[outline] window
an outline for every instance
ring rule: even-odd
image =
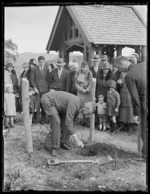
[[[70,31],[70,39],[72,39],[73,33],[72,32],[72,28]]]
[[[75,38],[79,36],[79,33],[77,28],[74,29],[74,34]]]
[[[67,40],[67,31],[65,31],[65,40]]]

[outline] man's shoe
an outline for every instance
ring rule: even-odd
[[[70,150],[71,148],[71,147],[64,143],[61,143],[60,147],[66,150]]]
[[[57,154],[56,149],[52,149],[51,151],[51,155],[55,157],[58,156],[58,152]]]

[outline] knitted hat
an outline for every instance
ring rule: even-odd
[[[100,95],[97,97],[102,99],[103,98],[104,100],[104,96],[102,95]]]
[[[81,64],[81,68],[82,67],[88,66],[88,62],[87,61],[83,61]]]
[[[110,69],[111,67],[109,62],[108,61],[104,61],[106,62],[103,62],[103,69]]]
[[[109,88],[112,87],[112,88],[116,88],[116,82],[113,80],[111,80],[109,84]]]

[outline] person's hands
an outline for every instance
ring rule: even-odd
[[[82,89],[81,91],[83,94],[87,93],[86,89]]]
[[[139,117],[138,116],[134,116],[133,119],[133,123],[138,124],[139,124]]]
[[[75,140],[72,135],[71,137],[70,135],[69,142],[73,144],[75,141]]]
[[[118,79],[117,83],[120,84],[122,84],[123,83],[121,79]]]
[[[15,94],[16,98],[19,98],[19,93],[17,93]]]
[[[114,112],[115,110],[116,114],[118,112],[118,108],[115,108]]]
[[[39,92],[35,86],[34,89],[35,93],[39,94]]]

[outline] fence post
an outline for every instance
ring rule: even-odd
[[[95,123],[95,114],[92,114],[90,117],[90,131],[89,138],[92,143],[94,141],[94,137]],[[95,95],[96,83],[96,79],[94,78],[92,78],[92,84],[90,94],[90,98],[92,99],[89,99],[93,102],[95,102]]]
[[[30,126],[29,117],[29,83],[27,79],[26,78],[22,78],[22,100],[23,112],[24,126],[25,130],[26,146],[27,152],[29,153],[33,152],[33,148],[32,135]]]

